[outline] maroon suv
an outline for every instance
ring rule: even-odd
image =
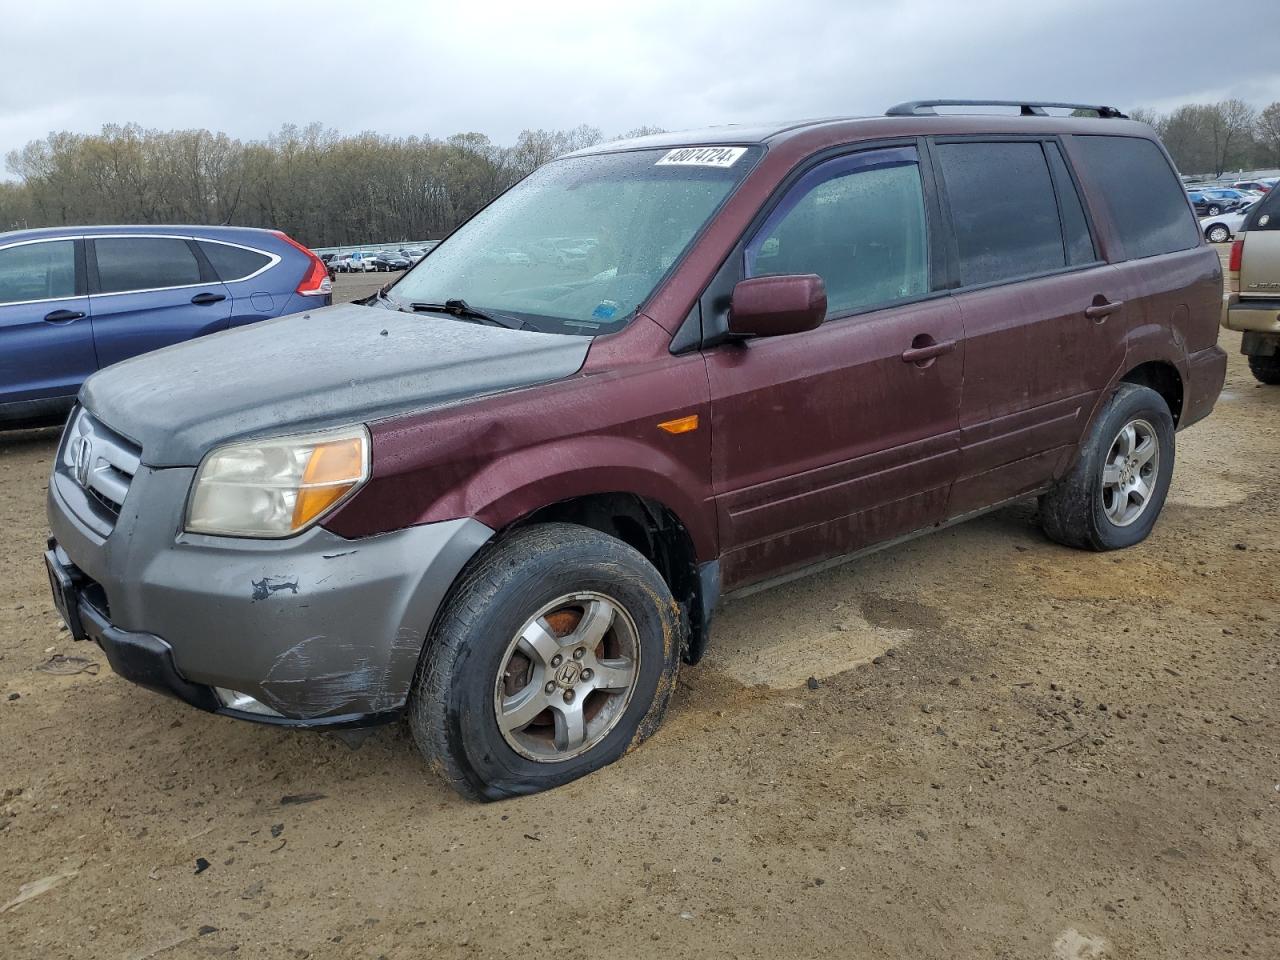
[[[469,797],[496,798],[560,785],[615,760],[658,728],[680,664],[701,657],[719,598],[1034,495],[1048,536],[1067,545],[1105,551],[1141,542],[1158,518],[1174,470],[1175,431],[1208,415],[1224,382],[1225,354],[1215,345],[1223,280],[1170,161],[1150,128],[1100,106],[1090,118],[1050,116],[1044,104],[1018,104],[1017,115],[937,115],[934,102],[912,102],[878,117],[715,129],[608,144],[552,161],[492,203],[377,296],[194,341],[116,365],[88,380],[61,443],[49,489],[49,572],[57,603],[75,636],[100,643],[118,674],[211,711],[283,726],[361,726],[406,713],[429,764]]]

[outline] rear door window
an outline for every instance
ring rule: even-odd
[[[934,148],[945,183],[959,260],[960,278],[963,286],[981,285],[1060,270],[1070,265],[1053,182],[1043,147],[1039,141],[1016,142],[960,142],[936,144]]]
[[[256,250],[213,241],[198,240],[197,244],[209,260],[220,280],[227,282],[242,280],[258,272],[271,263],[271,256]]]
[[[75,297],[75,262],[74,241],[68,239],[21,244],[0,249],[0,304],[7,304]]]
[[[818,274],[826,285],[829,317],[845,314],[924,295],[930,290],[924,196],[916,152],[913,146],[870,151],[832,159],[809,172],[790,190],[746,248],[746,276]]]
[[[201,280],[199,263],[185,240],[180,238],[136,237],[107,237],[93,239],[97,261],[100,293],[113,293],[200,284]]]
[[[1189,249],[1200,244],[1200,232],[1179,180],[1164,154],[1154,142],[1142,138],[1090,135],[1075,135],[1071,145],[1081,156],[1091,182],[1097,184],[1103,194],[1127,258],[1138,259]]]

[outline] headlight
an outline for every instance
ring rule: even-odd
[[[232,536],[277,538],[291,536],[310,526],[355,492],[368,479],[370,440],[364,426],[311,434],[229,444],[211,451],[204,459],[194,481],[187,514],[187,532]]]

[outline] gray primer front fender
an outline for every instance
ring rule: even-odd
[[[445,594],[465,564],[494,533],[479,521],[466,518],[412,527],[361,540],[347,540],[318,527],[288,540],[245,540],[181,533],[181,512],[194,471],[183,468],[158,470],[144,467],[135,478],[116,529],[103,541],[73,516],[56,482],[50,484],[48,511],[54,536],[75,565],[104,587],[111,623],[124,630],[155,634],[171,646],[176,667],[186,680],[245,692],[291,719],[314,719],[394,710],[405,705],[424,640]]]

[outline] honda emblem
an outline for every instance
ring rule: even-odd
[[[89,476],[92,460],[92,442],[89,437],[81,435],[74,438],[71,445],[71,456],[73,468],[73,474],[77,482],[83,487],[88,487]]]

